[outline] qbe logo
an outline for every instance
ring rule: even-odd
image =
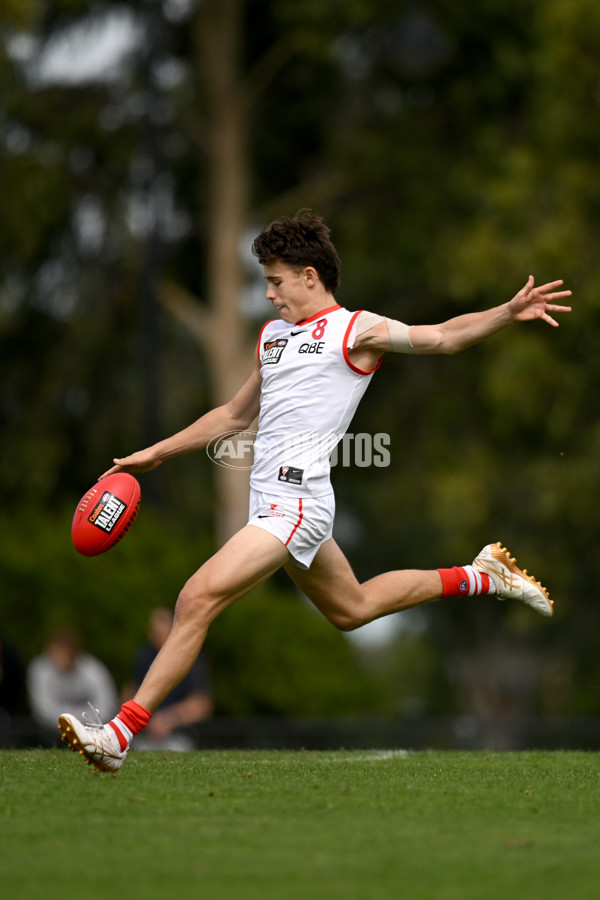
[[[299,348],[298,351],[299,354],[321,354],[324,352],[325,342],[323,341],[319,341],[311,344],[307,343],[302,343]]]

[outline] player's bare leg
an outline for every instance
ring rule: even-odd
[[[174,622],[169,636],[159,652],[134,698],[136,702],[152,712],[190,670],[202,647],[209,625],[229,605],[254,588],[289,561],[290,554],[280,540],[266,531],[248,524],[235,535],[190,578],[180,593],[176,606]]]
[[[334,625],[348,632],[380,617],[447,596],[466,596],[476,594],[491,594],[501,599],[518,599],[542,615],[552,616],[553,604],[546,589],[524,570],[518,568],[516,561],[500,543],[486,545],[471,566],[432,570],[402,570],[385,573],[361,584],[357,580],[346,558],[334,540],[329,540],[320,548],[310,569],[305,572],[290,564],[285,569],[296,584]]]
[[[309,570],[302,570],[292,564],[286,565],[286,571],[297,585],[332,624],[344,631],[349,631],[383,616],[407,609],[442,597],[442,580],[437,570],[401,570],[385,573],[363,583],[359,583],[347,559],[335,541],[331,538],[321,546]]]
[[[279,539],[259,528],[248,525],[239,532],[189,579],[179,595],[173,627],[147,674],[134,699],[124,704],[119,714],[107,724],[88,720],[81,721],[71,714],[62,714],[59,719],[59,729],[66,743],[99,771],[118,772],[126,757],[133,736],[147,724],[153,711],[190,670],[202,647],[209,626],[222,610],[266,579],[289,560],[289,553]]]

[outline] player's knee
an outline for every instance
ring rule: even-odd
[[[175,608],[176,617],[179,624],[186,624],[197,618],[200,610],[199,598],[186,584],[181,590],[178,596]]]
[[[340,612],[336,612],[328,616],[330,622],[339,630],[343,632],[350,632],[358,628],[364,624],[364,619],[350,611],[342,611]]]
[[[221,597],[201,582],[189,580],[181,590],[177,599],[176,608],[176,615],[181,624],[189,622],[200,622],[204,625],[208,625],[213,619]]]

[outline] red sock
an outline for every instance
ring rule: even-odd
[[[455,567],[447,569],[438,569],[442,582],[442,597],[457,596],[471,596],[485,594],[496,593],[496,589],[488,574],[479,572],[469,565],[464,567]]]
[[[125,750],[130,744],[134,735],[140,733],[147,725],[151,717],[151,713],[135,701],[131,700],[123,704],[120,711],[115,718],[108,723],[115,733],[118,739],[121,750]]]

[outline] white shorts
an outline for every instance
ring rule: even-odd
[[[335,508],[335,500],[333,492],[317,498],[285,498],[259,492],[250,488],[250,508],[248,524],[252,524],[265,530],[277,537],[288,549],[296,565],[304,570],[309,568],[321,544],[332,537]]]

